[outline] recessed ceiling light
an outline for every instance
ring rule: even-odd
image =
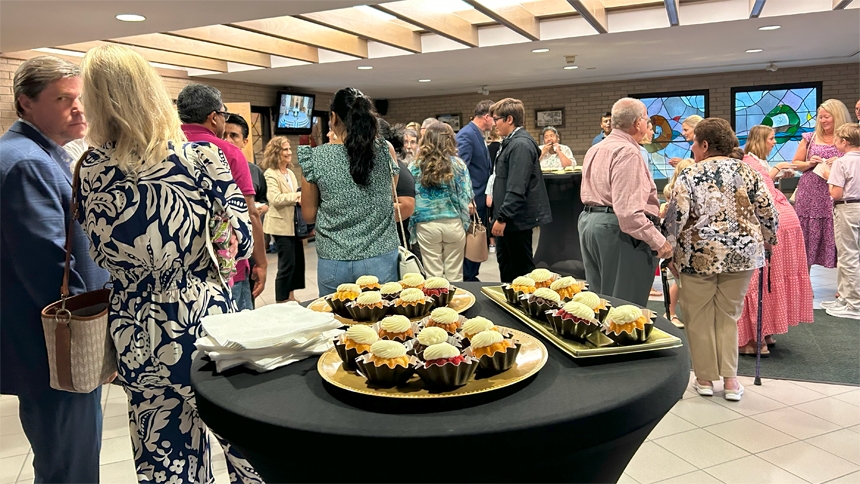
[[[533,53],[543,53],[548,52],[551,50],[548,48],[537,48],[530,51]]]
[[[572,65],[570,66],[566,66],[562,69],[566,70],[569,70],[578,69],[578,66],[576,65]]]
[[[759,48],[757,49],[749,49],[744,52],[748,53],[759,53],[763,51],[764,50]]]
[[[763,26],[758,28],[758,30],[763,31],[770,31],[779,29],[782,27],[779,25],[769,25],[767,26]]]
[[[419,79],[418,82],[424,83],[431,82],[431,79]]]
[[[135,14],[118,14],[115,18],[121,21],[128,22],[141,22],[147,19],[143,16]]]
[[[374,68],[371,66],[358,66],[357,69],[362,70],[370,70]]]

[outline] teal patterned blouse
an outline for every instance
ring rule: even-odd
[[[415,180],[415,210],[409,222],[409,228],[412,243],[417,243],[417,236],[414,227],[419,223],[448,218],[460,218],[463,223],[464,231],[468,229],[470,222],[468,206],[474,196],[468,170],[464,162],[458,157],[452,157],[453,179],[449,185],[430,187],[426,187],[421,184],[421,172],[418,160],[410,165],[410,170]]]
[[[315,148],[300,145],[297,155],[305,180],[318,186],[320,194],[320,202],[316,223],[316,242],[318,258],[330,260],[350,261],[367,259],[391,252],[398,247],[398,238],[394,223],[392,188],[392,171],[399,174],[399,167],[391,158],[387,145],[384,140],[377,140],[374,147],[375,153],[374,166],[370,177],[371,183],[365,188],[354,182],[349,172],[349,162],[344,144],[325,144]]]

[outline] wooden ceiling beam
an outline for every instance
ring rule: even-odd
[[[192,53],[197,56],[219,60],[262,67],[271,69],[271,58],[267,54],[195,40],[163,34],[149,34],[110,39],[111,42],[182,54]]]
[[[169,35],[218,44],[307,62],[319,63],[319,58],[318,50],[314,47],[271,36],[223,25],[213,25],[209,26],[168,32]]]
[[[407,28],[358,9],[352,8],[346,8],[299,15],[302,19],[372,40],[415,53],[421,53],[422,49],[420,35]]]
[[[0,57],[22,60],[26,60],[40,56],[54,56],[68,61],[76,65],[80,65],[82,61],[83,57],[53,53],[44,52],[33,50],[10,52],[3,52]],[[157,72],[163,77],[180,78],[188,78],[188,72],[183,70],[154,67]]]
[[[197,56],[163,51],[135,46],[126,46],[142,55],[147,61],[178,66],[220,72],[228,72],[227,61],[216,60]],[[94,47],[105,44],[110,42],[97,41],[72,44],[60,46],[56,48],[79,52],[85,52]]]
[[[368,58],[367,41],[357,36],[290,16],[233,23],[231,26],[304,44],[362,58]]]
[[[608,24],[607,15],[604,6],[600,0],[567,0],[570,5],[600,34],[608,33]]]
[[[496,5],[493,0],[464,0],[469,4],[482,13],[492,18],[503,25],[532,41],[540,41],[540,27],[538,19],[530,12],[522,6],[518,4],[508,4]]]
[[[375,7],[408,22],[419,26],[430,32],[434,33],[471,47],[479,47],[477,27],[465,20],[455,15],[439,11],[433,0],[407,0],[376,5]]]

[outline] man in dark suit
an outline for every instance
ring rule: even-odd
[[[47,305],[59,299],[65,256],[66,227],[70,219],[71,182],[70,157],[61,146],[84,136],[87,126],[80,101],[82,83],[77,66],[55,57],[43,56],[25,61],[15,73],[13,84],[16,111],[20,118],[0,139],[0,307],[0,361],[0,393],[18,395],[19,415],[23,429],[32,447],[36,482],[98,483],[102,417],[100,388],[85,395],[50,389],[48,359],[40,312]],[[88,254],[89,243],[80,226],[75,222],[72,234],[73,238],[69,286],[72,295],[102,288],[108,279],[108,273],[97,267]]]
[[[459,157],[465,162],[468,168],[472,184],[477,213],[486,227],[487,224],[487,209],[485,193],[492,169],[492,165],[484,137],[484,133],[490,130],[493,124],[490,114],[490,108],[494,103],[489,100],[481,100],[475,108],[474,117],[471,122],[461,129],[456,136]],[[477,281],[481,262],[475,262],[465,259],[463,268],[465,281]]]
[[[539,161],[540,151],[536,142],[523,127],[524,107],[520,100],[507,98],[494,104],[490,111],[498,133],[503,139],[496,161],[495,172],[496,177],[493,187],[493,199],[496,209],[496,218],[491,232],[496,238],[496,252],[500,270],[501,281],[511,283],[514,278],[532,271],[535,267],[533,258],[532,235],[534,227],[552,222],[551,211]]]

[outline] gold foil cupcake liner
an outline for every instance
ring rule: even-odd
[[[433,297],[425,297],[425,301],[422,303],[401,305],[393,304],[391,310],[394,314],[403,315],[411,319],[415,319],[422,318],[428,315],[434,307],[435,301]]]
[[[380,339],[392,340],[404,343],[411,340],[416,337],[422,326],[415,322],[412,322],[410,328],[412,331],[412,336],[407,336],[403,338],[394,338],[384,337],[380,336]],[[380,322],[376,322],[370,327],[379,335],[382,329],[380,323]]]
[[[344,369],[351,371],[355,371],[357,368],[355,361],[363,353],[359,354],[357,350],[354,348],[347,349],[346,346],[342,340],[343,334],[334,339],[334,346],[337,353],[343,362]]]
[[[346,303],[350,302],[354,302],[354,300],[347,300],[333,299],[331,295],[324,297],[325,302],[327,303],[334,313],[345,318],[352,318],[351,314],[347,308]]]
[[[398,386],[405,384],[412,376],[415,372],[414,365],[419,361],[413,356],[409,356],[409,364],[405,367],[398,365],[392,368],[386,365],[378,366],[369,361],[370,353],[367,353],[356,358],[355,363],[358,372],[367,379],[368,384],[386,388]]]
[[[385,301],[382,302],[382,307],[374,307],[376,306],[366,307],[360,306],[353,302],[347,304],[346,306],[350,316],[354,320],[358,322],[376,322],[384,318],[390,309],[390,303]]]
[[[600,329],[601,325],[597,320],[590,322],[578,319],[567,319],[556,315],[556,311],[547,311],[546,316],[553,330],[562,337],[581,341],[585,341],[588,335]]]
[[[515,364],[517,356],[521,348],[521,343],[514,340],[514,346],[509,347],[504,351],[498,351],[492,355],[482,355],[479,359],[480,368],[483,374],[494,374],[503,372],[508,370]],[[469,348],[466,353],[466,356],[475,357],[472,348]]]
[[[435,307],[443,307],[448,306],[453,297],[456,292],[457,288],[450,285],[448,292],[437,295],[433,295],[427,296],[434,298],[435,302]],[[422,291],[426,291],[430,290],[425,287]]]
[[[546,321],[546,311],[555,310],[559,309],[559,305],[552,305],[543,303],[539,303],[529,300],[529,295],[523,294],[520,299],[520,303],[526,313],[538,320]]]
[[[642,313],[650,320],[644,325],[644,329],[634,328],[631,332],[626,331],[616,334],[615,332],[608,330],[605,321],[600,333],[602,333],[616,344],[620,346],[639,344],[645,343],[650,336],[653,329],[656,316],[652,311],[643,308]]]
[[[423,362],[418,362],[414,370],[428,389],[435,390],[441,390],[457,388],[467,384],[474,375],[480,366],[480,361],[472,357],[466,356],[464,361],[456,365],[451,363],[447,363],[441,366],[434,364],[426,368]]]

